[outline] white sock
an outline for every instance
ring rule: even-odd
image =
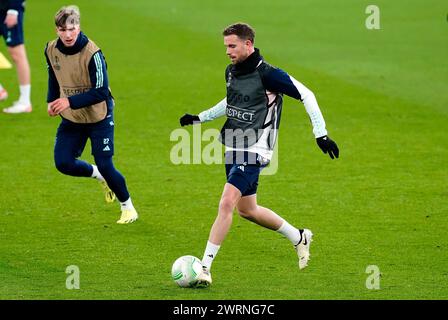
[[[122,209],[128,209],[133,210],[131,209],[135,210],[134,206],[133,206],[131,198],[129,196],[129,199],[124,202],[120,202],[121,208]]]
[[[26,85],[21,85],[19,86],[20,90],[20,95],[19,102],[26,105],[30,105],[31,104],[30,100],[30,96],[31,86],[30,84]]]
[[[207,244],[202,261],[202,264],[209,270],[210,270],[212,263],[217,254],[219,249],[220,249],[220,245],[216,245],[208,241]]]
[[[288,223],[288,222],[284,220],[282,224],[278,230],[276,230],[290,240],[293,244],[293,245],[297,245],[301,240],[301,234],[299,230],[293,226]]]
[[[105,181],[104,177],[101,174],[98,169],[96,165],[92,165],[93,169],[93,171],[91,177],[92,177],[100,181]]]

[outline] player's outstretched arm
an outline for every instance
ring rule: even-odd
[[[335,141],[332,140],[326,135],[315,139],[318,145],[323,152],[324,153],[328,153],[331,159],[338,158],[339,156],[339,150],[337,145]]]
[[[211,121],[217,118],[224,116],[226,111],[227,101],[225,97],[223,100],[222,100],[217,104],[211,108],[202,112],[198,115],[185,114],[179,119],[181,126],[190,125],[197,123]]]

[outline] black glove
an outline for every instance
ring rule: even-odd
[[[334,157],[338,158],[339,156],[339,150],[336,143],[332,140],[326,135],[318,138],[316,138],[317,143],[320,148],[324,153],[328,153],[332,160]]]
[[[180,118],[180,122],[181,126],[190,125],[191,125],[195,122],[199,121],[200,123],[200,119],[197,115],[185,114]]]

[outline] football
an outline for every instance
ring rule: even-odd
[[[202,271],[202,265],[201,260],[194,256],[190,255],[187,255],[180,257],[173,263],[171,272],[172,278],[180,287],[194,287],[197,281],[198,277]]]

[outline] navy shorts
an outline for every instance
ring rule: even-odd
[[[231,161],[234,163],[229,163],[226,161],[225,167],[226,169],[227,183],[231,184],[238,189],[241,193],[243,197],[246,196],[252,195],[257,193],[258,181],[261,170],[268,164],[262,164],[258,162],[247,161],[247,158],[243,158],[243,160],[237,161]],[[228,158],[226,153],[226,159]]]
[[[24,37],[23,24],[24,12],[19,10],[18,18],[18,22],[12,29],[8,29],[4,21],[6,17],[6,12],[2,12],[0,16],[0,33],[3,37],[7,46],[9,47],[13,47],[24,43]]]
[[[97,123],[91,124],[79,124],[63,119],[57,130],[55,146],[55,153],[61,152],[63,153],[70,152],[77,159],[82,153],[89,138],[91,142],[91,152],[94,157],[111,157],[114,153],[114,124],[113,115],[110,114],[103,120]]]

